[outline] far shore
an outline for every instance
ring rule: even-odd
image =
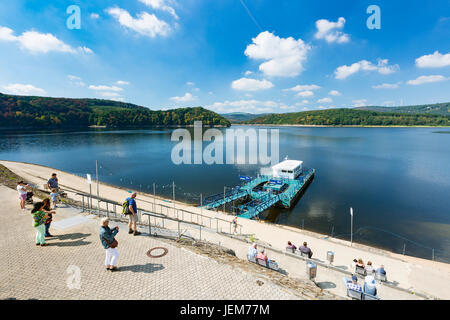
[[[346,128],[450,128],[450,126],[415,126],[417,125],[411,126],[393,126],[371,125],[315,125],[293,124],[254,124],[236,123],[232,123],[232,126],[240,125],[243,126],[264,126],[287,127],[307,127],[328,128],[326,127],[339,128],[341,127]]]

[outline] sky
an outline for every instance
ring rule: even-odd
[[[0,2],[0,93],[78,98],[97,98],[124,101],[148,107],[155,110],[199,106],[221,113],[240,112],[260,113],[289,112],[375,105],[380,106],[395,106],[450,102],[450,0],[370,0],[324,0],[318,1],[296,0],[111,0],[67,1],[15,0]],[[74,12],[70,6],[77,6]]]

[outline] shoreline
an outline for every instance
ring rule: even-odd
[[[317,125],[295,124],[258,124],[238,123],[232,123],[232,125],[247,126],[263,126],[286,127],[300,127],[323,128],[450,128],[450,126],[394,126],[371,125]]]
[[[409,255],[405,255],[391,251],[391,250],[370,244],[361,243],[354,241],[352,246],[350,245],[350,241],[329,236],[329,235],[295,226],[288,225],[284,225],[263,220],[258,221],[245,219],[249,221],[262,224],[284,230],[290,230],[297,233],[302,233],[318,239],[328,239],[333,242],[339,243],[349,247],[352,247],[361,249],[391,257],[395,257],[403,261],[410,259],[417,259],[434,263],[448,264],[450,268],[450,263],[423,258]],[[155,197],[149,193],[140,191],[138,194],[150,198],[154,198],[160,201],[172,204],[180,205],[190,209],[199,210],[199,206],[182,201],[170,199],[156,194]],[[85,180],[87,179],[80,175],[44,165],[27,162],[23,162],[0,159],[0,163],[5,162],[35,166],[70,175]],[[104,186],[120,190],[126,192],[130,190],[125,187],[101,181],[99,181],[100,186]],[[217,212],[213,211],[211,212],[220,213],[230,218],[234,216],[219,211]],[[68,189],[76,190],[78,192],[84,192],[84,191],[69,187]],[[93,185],[95,185],[97,181],[93,181]],[[94,191],[93,194],[95,196]]]

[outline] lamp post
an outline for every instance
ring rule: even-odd
[[[352,207],[350,207],[351,223],[351,245],[352,247],[353,237],[353,211]]]

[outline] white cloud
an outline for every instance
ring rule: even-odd
[[[297,85],[293,87],[288,89],[284,89],[284,91],[294,91],[296,92],[310,90],[317,90],[321,88],[322,87],[312,84],[314,85]]]
[[[428,76],[420,76],[417,78],[416,79],[407,81],[407,84],[412,85],[420,85],[425,83],[429,83],[445,81],[449,79],[441,75],[430,75]]]
[[[314,92],[309,90],[305,91],[302,91],[296,94],[296,96],[301,97],[309,97],[314,96]]]
[[[247,70],[244,74],[245,76],[249,76],[249,75],[253,74],[253,72],[248,70],[248,72]]]
[[[111,91],[118,92],[123,90],[124,89],[116,86],[115,86],[97,85],[99,86],[94,85],[90,85],[88,88],[91,90],[100,91]]]
[[[10,84],[3,87],[6,92],[10,94],[21,95],[42,95],[47,94],[45,90],[34,86],[29,84]]]
[[[346,21],[344,17],[340,17],[337,22],[332,22],[325,19],[321,19],[316,21],[316,25],[317,31],[314,38],[321,39],[325,39],[329,43],[337,42],[338,43],[345,43],[349,41],[349,35],[337,30],[339,29],[343,29]]]
[[[399,87],[400,82],[392,84],[387,83],[379,84],[381,85],[376,85],[372,86],[372,88],[377,89],[395,89]]]
[[[193,101],[197,99],[197,97],[192,95],[191,93],[186,93],[185,95],[181,97],[177,96],[171,97],[170,100],[175,101],[177,103],[183,103]]]
[[[367,100],[365,99],[361,99],[357,100],[353,100],[352,102],[354,103],[353,106],[355,107],[359,107],[366,106]]]
[[[119,80],[115,82],[117,83],[115,84],[120,85],[130,85],[130,82],[126,81]]]
[[[339,91],[335,90],[331,90],[329,93],[329,95],[336,96],[341,96],[341,93]]]
[[[103,97],[112,98],[118,98],[122,96],[119,93],[115,92],[98,92],[99,95]]]
[[[171,30],[170,26],[164,21],[157,18],[154,14],[150,14],[146,12],[142,12],[137,14],[137,18],[133,18],[128,11],[117,7],[107,8],[107,13],[116,18],[121,25],[132,30],[136,31],[138,34],[152,38],[153,38],[159,35],[162,36],[167,36]]]
[[[296,40],[291,37],[285,38],[281,38],[267,31],[265,31],[260,33],[257,37],[252,39],[253,43],[247,46],[245,51],[245,55],[252,59],[259,60],[266,60],[259,66],[259,70],[268,76],[289,77],[294,77],[300,74],[304,69],[303,64],[306,60],[307,52],[312,48],[300,39]]]
[[[360,71],[376,71],[382,74],[389,74],[394,72],[399,69],[399,65],[388,65],[388,59],[378,59],[377,65],[375,65],[370,62],[366,60],[362,60],[353,64],[349,66],[345,65],[338,67],[335,71],[335,79],[344,79],[351,75],[356,73]]]
[[[325,98],[323,98],[316,101],[319,103],[330,103],[334,101],[330,98],[328,97],[327,97]]]
[[[91,13],[90,16],[91,19],[98,19],[100,17],[99,14],[95,13]]]
[[[85,85],[86,84],[82,81],[81,77],[76,76],[72,75],[69,75],[67,76],[71,83],[78,86],[84,87]]]
[[[247,78],[243,78],[233,81],[231,87],[236,90],[247,91],[254,91],[270,89],[270,88],[274,87],[273,83],[264,79],[263,80],[259,80]]]
[[[245,100],[231,101],[217,102],[207,107],[207,108],[215,111],[221,113],[240,112],[261,113],[267,113],[272,112],[280,105],[276,102],[272,101],[261,101],[252,99],[254,100]]]
[[[163,0],[138,0],[142,3],[154,9],[168,12],[169,13],[176,19],[178,19],[179,18],[172,6],[167,5],[167,1]]]
[[[86,47],[81,47],[75,48],[65,43],[52,34],[48,33],[44,34],[33,30],[24,32],[19,36],[15,36],[13,30],[9,28],[0,26],[0,41],[5,41],[14,42],[18,43],[21,49],[26,50],[33,53],[47,53],[52,51],[70,53],[74,54],[79,53],[84,53],[91,54],[94,52],[92,50]]]
[[[445,54],[441,54],[437,51],[436,50],[433,54],[427,55],[422,56],[416,59],[415,62],[416,66],[420,68],[438,68],[443,67],[450,66],[450,53]]]
[[[186,82],[186,85],[190,86],[194,86],[195,84],[196,83],[192,82],[188,81],[190,82]]]

